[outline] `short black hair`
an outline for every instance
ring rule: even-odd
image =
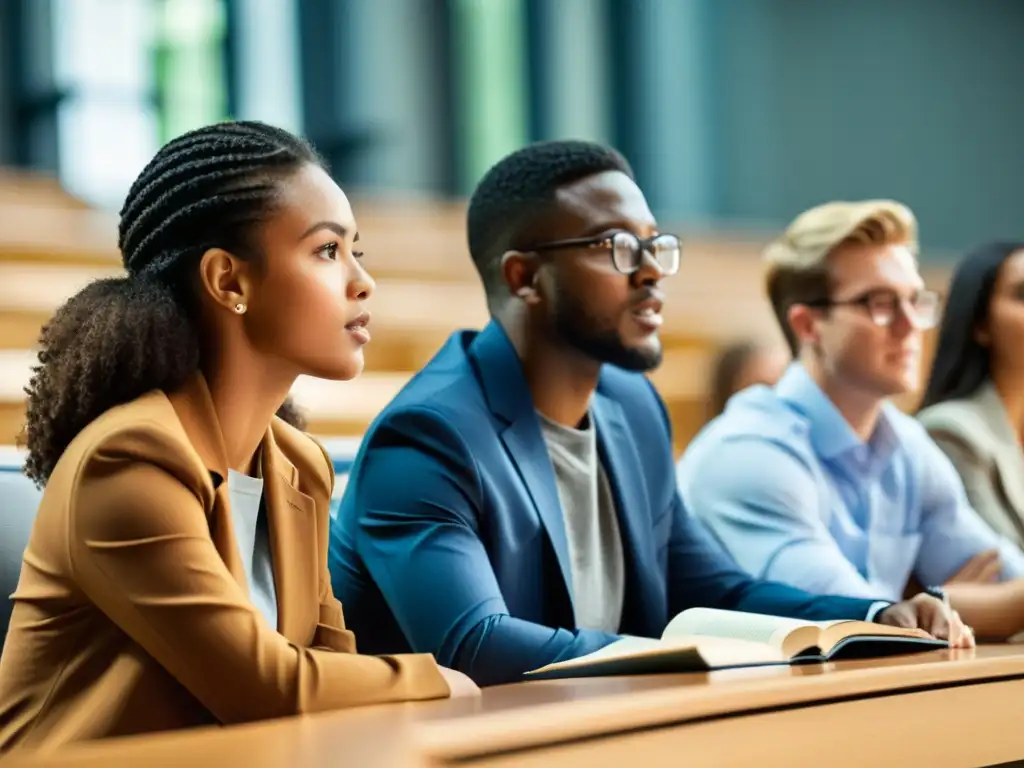
[[[85,426],[109,409],[156,389],[172,392],[199,368],[200,352],[193,279],[204,251],[218,246],[250,260],[261,258],[252,236],[257,225],[278,210],[281,181],[307,164],[324,165],[309,143],[281,129],[258,122],[226,122],[200,128],[180,136],[161,148],[131,186],[120,215],[119,247],[127,275],[95,281],[64,303],[44,327],[39,342],[39,359],[28,386],[27,421],[22,440],[29,447],[24,473],[42,487],[68,445]],[[300,425],[300,415],[291,403],[283,404],[281,415]]]
[[[996,241],[982,245],[969,252],[958,265],[950,283],[931,373],[920,407],[922,409],[948,400],[963,399],[972,396],[991,376],[989,350],[978,342],[974,334],[979,325],[987,320],[991,300],[999,273],[1005,261],[1013,254],[1024,249],[1024,241]]]
[[[627,160],[616,150],[597,143],[578,140],[557,140],[534,143],[512,153],[495,164],[484,176],[477,186],[469,202],[467,234],[470,253],[490,299],[497,294],[500,281],[498,271],[501,255],[510,248],[527,246],[517,240],[528,221],[553,200],[558,189],[586,177],[603,172],[619,171],[634,179],[634,174]]]

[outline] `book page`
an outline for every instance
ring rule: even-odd
[[[527,677],[567,677],[609,674],[642,674],[705,671],[712,669],[754,665],[788,663],[780,651],[766,644],[727,638],[698,637],[678,635],[670,639],[660,640],[629,636],[584,656],[553,663],[527,673]]]
[[[789,661],[778,648],[766,643],[743,639],[722,637],[675,635],[663,641],[663,647],[695,647],[709,668],[713,669],[765,664],[776,664]]]
[[[707,608],[691,608],[677,615],[669,624],[662,636],[667,640],[689,635],[731,638],[767,644],[783,650],[787,638],[799,632],[802,650],[814,646],[819,629],[812,623],[795,619],[758,614]]]
[[[888,625],[851,620],[830,622],[822,629],[819,643],[823,652],[827,654],[839,643],[848,638],[860,636],[883,637],[891,637],[928,640],[932,637],[923,630],[915,628],[911,629]]]
[[[614,657],[628,656],[662,649],[667,645],[660,640],[650,638],[627,635],[616,641],[578,659],[584,659],[591,661]]]
[[[553,673],[563,673],[568,677],[578,670],[580,674],[594,673],[602,668],[631,670],[630,662],[647,659],[669,658],[680,654],[693,656],[702,667],[704,664],[693,646],[684,641],[676,643],[635,636],[626,636],[621,639],[583,656],[552,663],[526,673],[528,675],[549,675]]]

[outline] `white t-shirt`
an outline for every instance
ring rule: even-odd
[[[263,498],[264,481],[229,469],[227,479],[234,531],[248,584],[250,601],[264,616],[271,627],[277,630],[278,622],[276,593],[269,539],[269,528]]]

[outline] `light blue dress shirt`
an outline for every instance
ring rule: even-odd
[[[1024,553],[1009,541],[996,535],[970,506],[956,470],[917,421],[887,403],[874,433],[867,443],[861,440],[801,365],[792,363],[776,387],[754,386],[732,397],[725,412],[695,437],[676,469],[679,486],[686,507],[702,519],[741,566],[756,577],[784,582],[815,593],[899,601],[912,574],[925,586],[941,585],[977,553],[998,547],[1005,579],[1024,576]]]

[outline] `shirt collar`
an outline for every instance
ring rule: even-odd
[[[884,404],[875,432],[866,443],[856,434],[835,406],[799,362],[793,362],[787,369],[775,389],[778,396],[808,419],[811,443],[816,454],[826,459],[832,459],[858,450],[861,458],[866,460],[870,451],[871,463],[877,465],[887,462],[898,445],[898,438],[890,416],[891,404]]]

